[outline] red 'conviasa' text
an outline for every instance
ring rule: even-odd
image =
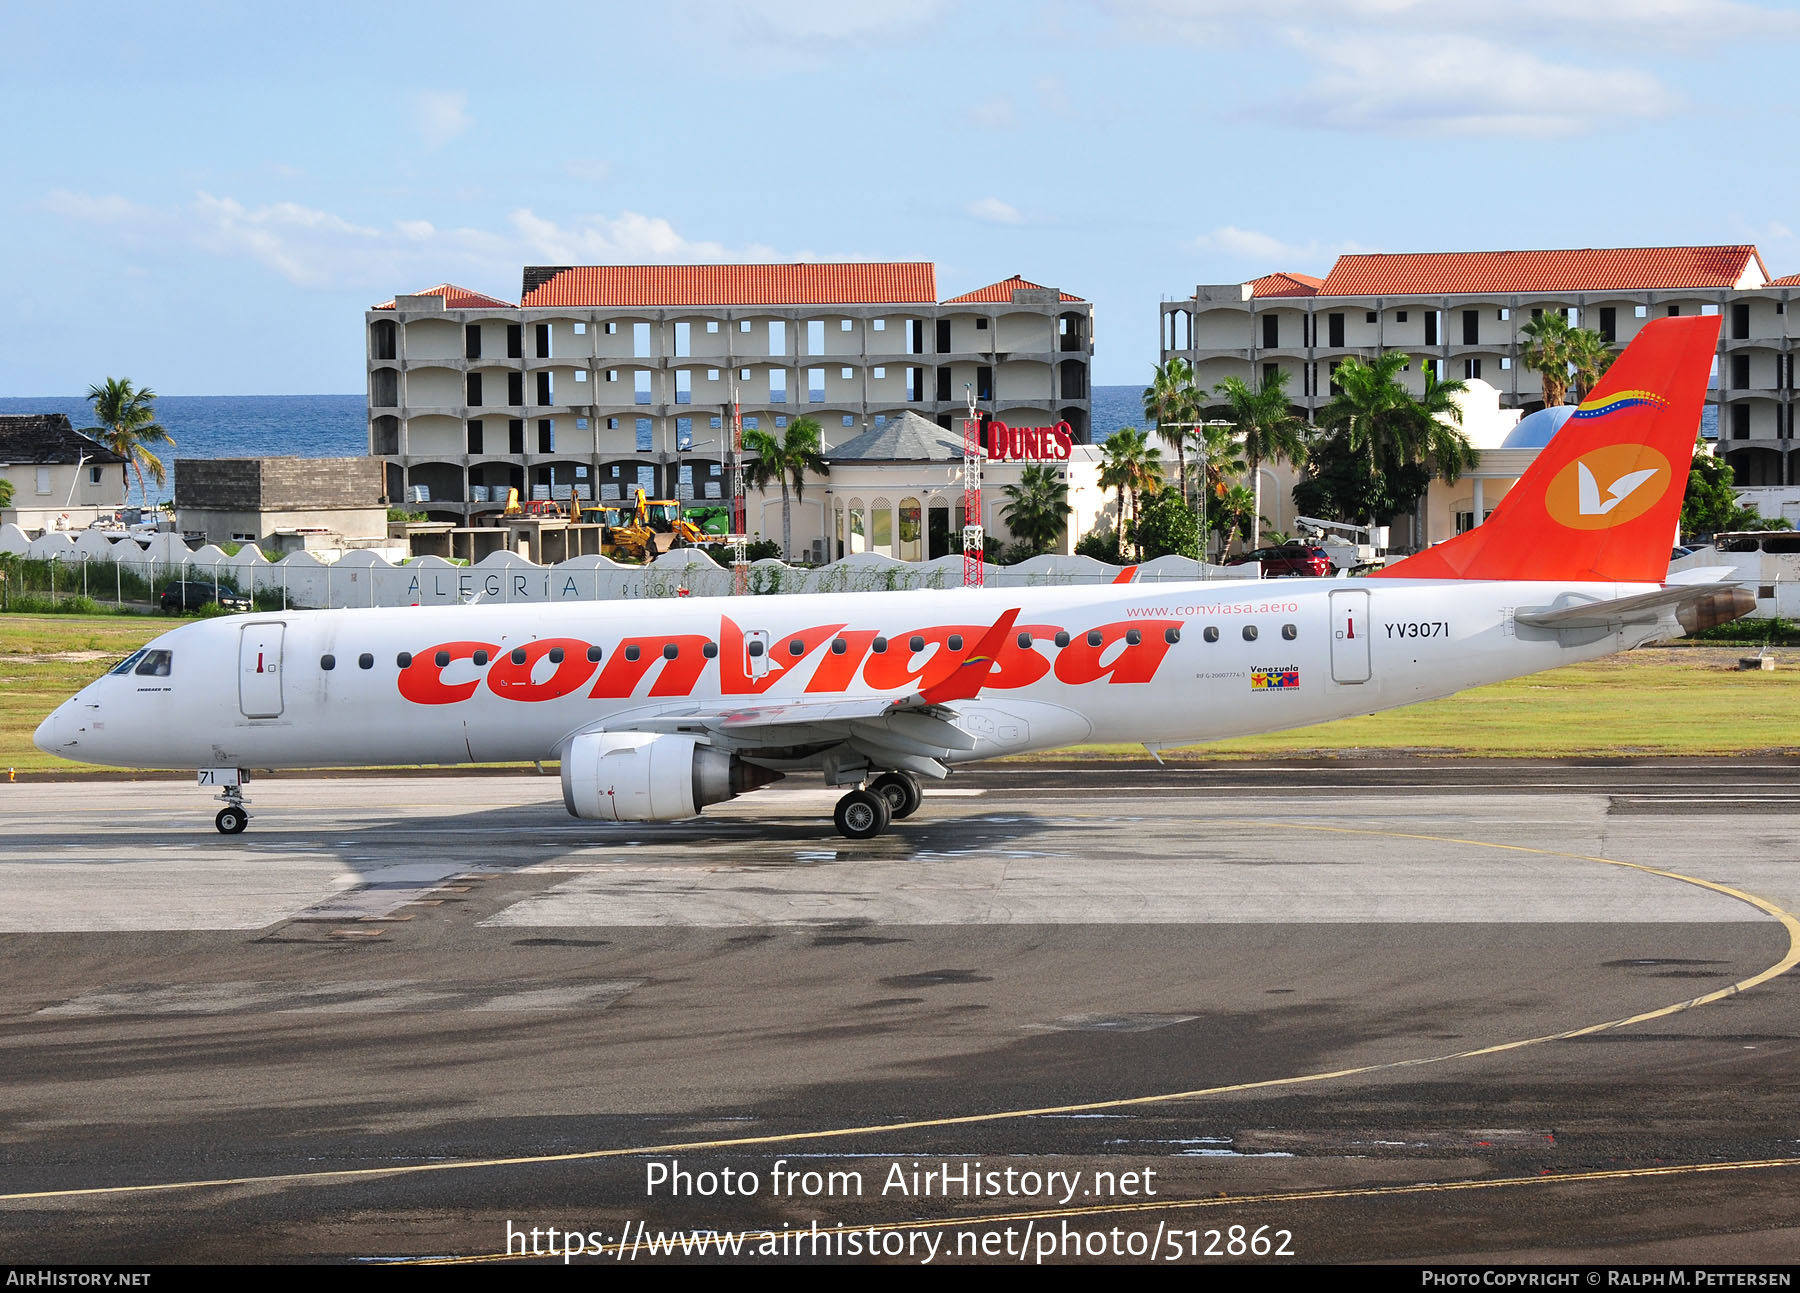
[[[953,673],[991,626],[976,624],[939,625],[890,634],[833,622],[779,635],[745,633],[730,617],[722,617],[717,638],[693,633],[627,635],[608,645],[571,637],[545,637],[505,651],[495,642],[454,640],[419,650],[398,674],[398,690],[406,700],[426,706],[468,701],[484,688],[496,697],[525,704],[555,701],[580,693],[589,699],[688,697],[709,677],[721,697],[756,696],[779,686],[783,694],[843,694],[859,684],[875,692],[926,690]],[[1147,683],[1179,639],[1180,619],[1116,621],[1076,632],[1045,624],[1018,624],[995,655],[983,689],[1024,689],[1050,676],[1065,685]]]

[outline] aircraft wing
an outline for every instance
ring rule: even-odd
[[[592,729],[701,733],[714,743],[752,755],[756,750],[807,745],[843,745],[875,766],[906,769],[936,778],[948,775],[944,762],[951,754],[976,749],[977,739],[957,725],[955,702],[975,699],[992,671],[996,656],[1018,618],[1018,608],[1007,610],[979,639],[945,660],[920,681],[920,689],[903,697],[796,697],[695,708],[689,711],[619,716]]]
[[[1657,622],[1666,613],[1710,598],[1721,597],[1735,604],[1741,599],[1754,605],[1754,598],[1728,581],[1716,580],[1674,583],[1652,591],[1619,598],[1574,603],[1559,607],[1517,609],[1514,613],[1514,623],[1551,630],[1607,627],[1613,625]],[[1709,570],[1684,572],[1694,575],[1713,573]],[[1734,574],[1732,568],[1720,568]]]

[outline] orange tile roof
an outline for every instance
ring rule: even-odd
[[[943,304],[986,303],[1011,303],[1013,290],[1045,290],[1043,286],[1025,279],[1019,275],[1014,275],[1006,279],[944,301]],[[1084,299],[1061,291],[1060,300],[1064,302],[1082,302]]]
[[[1751,260],[1767,275],[1756,247],[1745,245],[1443,253],[1355,254],[1340,257],[1318,291],[1319,296],[1374,296],[1619,291],[1691,288],[1727,288],[1736,285]]]
[[[1800,274],[1794,274],[1775,279],[1770,282],[1767,286],[1800,286]]]
[[[1249,285],[1254,298],[1306,297],[1316,295],[1326,280],[1315,276],[1289,272],[1275,272],[1250,281]]]
[[[431,295],[444,297],[446,309],[515,308],[513,303],[479,293],[453,284],[445,283],[421,291],[412,295]],[[395,301],[391,299],[371,308],[379,310],[395,309]]]
[[[930,303],[936,300],[935,269],[930,262],[805,264],[527,266],[523,272],[522,307],[583,307]]]

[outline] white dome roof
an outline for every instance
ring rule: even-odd
[[[1547,446],[1556,433],[1575,412],[1575,406],[1565,405],[1545,408],[1525,416],[1505,438],[1501,446],[1505,449],[1528,448],[1542,448]]]

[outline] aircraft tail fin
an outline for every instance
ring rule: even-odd
[[[1561,580],[1607,582],[1659,582],[1665,579],[1720,327],[1716,315],[1658,319],[1647,324],[1488,517],[1476,528],[1380,571],[1376,577],[1490,580]]]

